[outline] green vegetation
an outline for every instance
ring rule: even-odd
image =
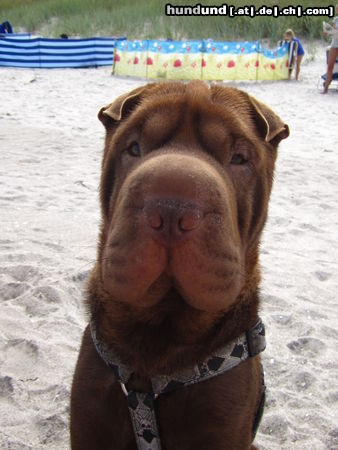
[[[322,36],[322,20],[330,21],[329,17],[282,17],[278,18],[270,17],[240,17],[232,18],[225,16],[166,17],[165,12],[165,4],[185,6],[193,6],[199,3],[203,5],[221,5],[225,3],[236,7],[254,4],[256,8],[262,5],[287,7],[291,4],[306,7],[316,6],[320,3],[322,8],[333,3],[323,1],[299,0],[295,1],[285,0],[261,0],[253,2],[249,0],[197,0],[193,1],[183,0],[49,0],[0,0],[0,21],[9,20],[14,27],[14,31],[23,30],[49,37],[56,37],[63,33],[73,36],[95,36],[126,35],[129,39],[140,38],[165,38],[178,39],[189,38],[193,39],[210,38],[217,40],[261,39],[266,38],[273,42],[278,41],[283,35],[286,28],[292,28],[299,37],[318,38]]]

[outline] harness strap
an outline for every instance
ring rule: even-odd
[[[252,429],[252,442],[253,442],[257,433],[263,414],[265,405],[266,395],[266,387],[264,379],[264,372],[262,364],[261,365],[261,385],[262,383],[261,390],[261,397],[259,406],[254,418]]]
[[[144,393],[129,391],[127,395],[127,401],[132,421],[135,439],[139,450],[161,450],[161,444],[158,431],[155,410],[155,406],[154,402],[155,396],[150,393]]]
[[[132,390],[128,390],[126,386],[133,372],[131,369],[121,364],[111,349],[107,349],[105,345],[97,339],[94,325],[91,322],[91,335],[97,351],[101,357],[112,370],[116,378],[120,382],[122,389],[126,396],[138,450],[161,450],[161,443],[157,424],[155,408],[155,400],[158,396],[186,386],[210,379],[228,371],[250,357],[254,357],[265,349],[265,328],[260,318],[255,326],[217,351],[205,361],[171,376],[159,375],[151,378],[152,391],[147,393],[136,392]],[[262,398],[258,412],[254,420],[252,432],[254,438],[263,412],[265,393],[264,377],[262,380]]]

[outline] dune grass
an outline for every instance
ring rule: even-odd
[[[318,38],[322,36],[322,20],[331,20],[326,17],[282,17],[278,18],[270,17],[240,17],[232,18],[224,16],[214,17],[166,17],[165,12],[165,4],[169,2],[173,5],[188,6],[193,6],[199,3],[203,5],[221,5],[227,2],[220,0],[197,0],[190,2],[186,0],[46,0],[0,0],[0,20],[10,20],[16,32],[19,29],[46,36],[55,37],[64,32],[70,36],[117,35],[124,35],[131,39],[138,38],[164,38],[179,39],[188,38],[192,39],[211,38],[218,40],[261,39],[268,38],[272,43],[281,38],[286,28],[292,28],[299,37]],[[261,0],[253,2],[246,0],[233,0],[228,2],[236,7],[253,4],[256,8],[261,5],[285,7],[292,5],[313,6],[327,6],[331,3],[321,1],[300,0],[292,2],[288,0]]]

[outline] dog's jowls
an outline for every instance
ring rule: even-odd
[[[185,83],[156,83],[142,87],[122,96],[99,112],[99,117],[107,129],[103,159],[100,196],[102,212],[102,223],[96,264],[92,272],[88,288],[88,309],[100,340],[113,349],[123,363],[134,370],[131,388],[145,392],[149,390],[149,378],[158,374],[171,374],[200,362],[218,348],[250,328],[257,321],[259,302],[259,282],[258,251],[260,236],[265,222],[278,143],[288,136],[288,127],[267,107],[240,90],[218,86],[210,87],[201,82]],[[248,360],[220,377],[158,397],[156,406],[163,450],[250,449],[252,423],[260,401],[261,381],[259,356]],[[125,397],[111,370],[97,355],[88,327],[85,332],[73,383],[71,405],[71,437],[73,450],[135,450],[136,446]]]

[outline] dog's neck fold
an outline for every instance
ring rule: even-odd
[[[165,372],[169,374],[180,370],[185,366],[190,366],[206,358],[216,350],[239,336],[254,325],[258,321],[259,298],[258,290],[255,282],[249,287],[249,291],[243,292],[243,297],[238,299],[238,303],[228,311],[224,312],[208,322],[207,326],[202,334],[203,321],[199,322],[199,316],[194,317],[198,312],[190,308],[184,312],[183,323],[190,315],[192,329],[196,329],[196,340],[182,341],[176,330],[167,325],[169,319],[166,315],[157,325],[149,325],[149,321],[145,318],[151,313],[144,310],[142,317],[135,313],[133,307],[107,298],[96,281],[96,277],[92,277],[89,284],[89,301],[91,321],[97,331],[98,340],[104,342],[107,347],[113,350],[120,361],[126,366],[133,366],[139,375],[146,378]],[[181,310],[173,310],[171,320],[178,320],[182,314]],[[103,303],[110,305],[109,317],[101,307]],[[202,319],[206,313],[201,312]]]

